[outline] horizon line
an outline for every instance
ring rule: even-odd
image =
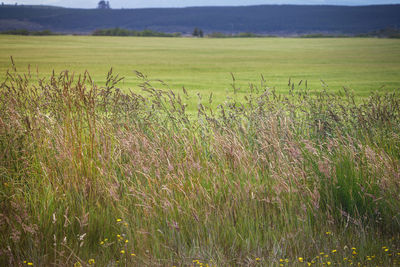
[[[168,7],[129,7],[125,8],[123,7],[119,7],[107,9],[102,10],[127,10],[150,9],[174,9],[197,8],[220,8],[227,7],[225,8],[234,7],[248,7],[271,6],[324,6],[329,7],[327,6],[336,7],[362,7],[381,6],[385,6],[400,5],[400,3],[391,3],[373,4],[355,5],[347,4],[349,5],[341,4],[326,4],[320,3],[322,4],[267,4],[245,5],[218,5],[196,6],[186,6],[172,7],[174,6]],[[56,8],[75,9],[96,10],[100,8],[95,7],[91,8],[79,7],[69,7],[53,5],[39,4],[8,4],[4,3],[6,4],[0,5],[0,8],[3,7],[47,7]]]

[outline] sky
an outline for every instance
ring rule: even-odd
[[[164,7],[177,7],[200,6],[239,6],[250,5],[273,4],[306,4],[329,5],[363,5],[386,4],[400,4],[400,0],[109,0],[110,4],[112,8],[141,8]],[[50,5],[66,7],[81,8],[95,8],[99,0],[23,0],[0,0],[5,4],[15,4],[15,3],[27,5]]]

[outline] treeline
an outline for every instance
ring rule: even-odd
[[[248,38],[267,37],[273,37],[270,35],[266,35],[256,34],[251,32],[247,32],[235,33],[234,34],[230,33],[230,34],[219,32],[213,32],[209,34],[204,34],[204,31],[201,29],[197,27],[195,28],[194,29],[192,35],[193,37],[197,37],[204,38],[202,37],[217,38]]]
[[[353,35],[336,34],[328,34],[318,33],[301,35],[300,38],[336,38],[357,37],[366,37],[387,38],[400,38],[400,30],[396,28],[384,28],[386,29],[382,29],[366,33],[362,33]]]
[[[366,33],[356,34],[352,35],[348,34],[336,34],[314,33],[307,34],[296,36],[299,38],[339,38],[362,37],[392,38],[400,38],[400,30],[393,28],[386,28],[388,29],[383,29]],[[124,29],[116,27],[118,28],[103,29],[99,29],[93,32],[92,35],[97,36],[142,36],[147,37],[151,36],[158,37],[182,37],[182,33],[170,33],[158,32],[150,30],[146,30],[140,31]],[[210,38],[259,38],[278,37],[275,35],[258,34],[251,32],[243,32],[232,34],[233,33],[213,32],[208,34],[204,33],[202,29],[195,27],[192,33],[192,36],[201,38],[205,37]]]
[[[117,27],[117,28],[104,29],[100,29],[96,30],[92,33],[92,35],[97,36],[143,36],[150,37],[148,36],[159,37],[180,37],[182,33],[170,33],[158,32],[150,30],[145,30],[141,31],[122,29]]]
[[[208,33],[207,37],[214,38],[253,38],[272,37],[276,37],[273,35],[265,35],[257,34],[249,32],[245,32],[234,34],[227,34],[219,32],[213,32],[209,34]]]
[[[0,32],[0,34],[17,35],[22,35],[29,36],[27,35],[36,36],[44,36],[55,35],[59,35],[49,30],[37,31],[30,31],[26,29],[16,29],[14,30],[9,30]]]
[[[147,36],[162,37],[180,37],[183,35],[180,33],[170,33],[158,32],[150,30],[146,30],[140,31],[124,29],[118,27],[116,28],[104,29],[100,29],[96,30],[91,34],[94,36],[142,36],[149,37]],[[195,28],[192,34],[193,37],[197,37],[204,38],[202,37],[216,38],[250,38],[271,37],[275,37],[271,35],[264,35],[247,32],[240,33],[234,34],[228,34],[220,32],[213,32],[209,34],[205,34],[202,29]]]
[[[356,36],[361,37],[369,37],[388,38],[400,38],[400,29],[396,28],[384,28],[386,29],[375,30],[377,31],[372,31],[368,33],[364,34],[359,34]]]
[[[299,38],[347,38],[352,37],[369,38],[373,37],[378,38],[400,38],[400,30],[396,28],[387,28],[365,33],[355,34],[351,35],[347,34],[336,34],[314,33],[307,34],[296,36]],[[118,28],[102,29],[98,29],[90,34],[94,36],[131,36],[154,37],[181,37],[183,34],[178,32],[174,33],[159,32],[147,29],[142,31],[124,29],[117,27]],[[278,37],[274,35],[257,34],[250,32],[242,32],[234,34],[230,34],[221,32],[214,32],[207,34],[204,33],[202,29],[195,28],[192,34],[193,37],[222,38],[257,38]],[[15,29],[13,30],[1,31],[0,34],[34,36],[45,36],[60,35],[60,33],[56,33],[49,30],[37,31],[32,31],[25,29]]]

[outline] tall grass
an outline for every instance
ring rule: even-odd
[[[390,94],[374,94],[364,99],[355,99],[349,90],[334,95],[326,89],[311,94],[305,83],[295,85],[289,81],[289,95],[279,95],[262,80],[260,85],[250,85],[244,101],[231,98],[212,111],[212,96],[204,100],[199,99],[197,115],[187,111],[186,99],[193,97],[184,90],[182,94],[157,89],[146,76],[137,72],[144,93],[123,92],[117,88],[120,78],[109,71],[106,86],[96,86],[87,72],[78,76],[67,71],[42,78],[35,74],[20,74],[14,65],[0,85],[0,265],[21,266],[29,263],[37,266],[58,265],[81,266],[88,265],[111,266],[153,265],[214,265],[218,266],[253,265],[361,264],[386,265],[399,263],[400,244],[400,168],[400,99],[397,92]]]

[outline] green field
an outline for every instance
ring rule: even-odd
[[[88,70],[97,83],[105,82],[106,74],[111,67],[126,79],[120,87],[135,88],[138,82],[132,70],[138,70],[154,79],[161,79],[173,89],[180,89],[183,85],[190,91],[207,94],[211,92],[219,99],[225,98],[226,93],[231,92],[231,78],[230,71],[234,74],[242,91],[247,90],[249,83],[259,83],[261,73],[269,85],[282,92],[288,89],[287,85],[289,77],[296,82],[308,80],[308,88],[320,90],[322,79],[333,91],[345,86],[354,90],[356,94],[364,96],[373,91],[391,91],[400,87],[400,41],[385,39],[363,39],[359,38],[327,39],[274,38],[230,39],[156,38],[69,36],[36,37],[0,36],[0,77],[4,77],[6,69],[10,67],[10,56],[13,56],[20,70],[25,71],[29,63],[34,71],[37,66],[42,75],[49,74],[53,69],[57,72],[67,69],[79,73]]]

